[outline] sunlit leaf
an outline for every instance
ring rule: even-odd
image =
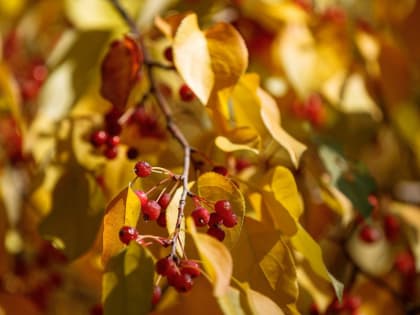
[[[229,285],[231,280],[233,265],[231,256],[227,248],[223,244],[223,243],[208,235],[197,232],[194,224],[192,218],[189,218],[187,223],[188,229],[191,234],[196,247],[203,264],[205,270],[208,274],[213,285],[213,292],[214,296],[219,297],[227,293],[229,289]]]
[[[215,142],[216,146],[220,148],[221,150],[226,152],[243,151],[249,151],[258,155],[259,151],[247,145],[241,144],[236,144],[231,142],[228,138],[220,136],[218,136],[215,140]]]
[[[279,166],[267,175],[268,184],[264,185],[263,190],[264,202],[272,218],[274,226],[288,235],[294,235],[298,230],[298,220],[303,211],[303,207],[300,195],[297,189],[293,175],[286,167]]]
[[[257,291],[251,289],[247,283],[243,283],[240,287],[240,291],[241,290],[245,296],[250,310],[250,314],[260,315],[267,314],[280,315],[284,315],[284,313],[279,306],[266,296]]]
[[[292,237],[291,242],[295,249],[301,253],[309,263],[315,273],[331,283],[334,289],[337,296],[341,298],[343,291],[343,284],[341,283],[333,276],[329,273],[324,263],[321,250],[319,246],[312,238],[303,228],[302,226],[298,225],[298,230],[297,234]]]
[[[233,182],[224,176],[213,172],[207,172],[198,178],[197,185],[200,196],[210,201],[215,202],[219,200],[227,200],[231,203],[233,212],[237,215],[238,223],[233,228],[225,229],[226,237],[223,243],[229,248],[234,247],[238,240],[241,231],[245,210],[245,205],[244,198],[240,190],[233,183]]]
[[[178,28],[175,35],[173,46],[174,62],[177,69],[182,77],[198,98],[203,104],[206,104],[214,84],[215,77],[211,67],[211,59],[204,33],[199,28],[196,14],[190,14],[183,19]]]
[[[262,89],[258,89],[257,94],[260,100],[261,104],[261,116],[264,123],[268,131],[272,136],[274,140],[278,142],[287,152],[293,164],[297,169],[301,156],[306,149],[306,146],[301,143],[288,134],[281,126],[280,119],[280,113],[276,103],[273,98],[264,91]]]
[[[87,251],[92,244],[96,236],[102,218],[104,206],[105,206],[102,193],[92,177],[84,173],[84,169],[72,163],[64,174],[59,179],[53,191],[52,208],[49,214],[41,223],[39,228],[41,233],[44,237],[60,240],[64,246],[63,250],[68,259],[74,259]],[[74,232],[76,227],[77,233]]]
[[[110,259],[103,277],[103,293],[104,315],[111,315],[123,313],[128,315],[141,314],[148,314],[150,310],[153,287],[154,267],[154,262],[152,256],[146,249],[134,242],[131,242],[126,249],[114,257]]]
[[[232,287],[229,287],[226,293],[218,298],[218,303],[223,311],[223,314],[228,315],[244,315],[246,314],[242,308],[241,305],[240,296],[240,292],[236,289]]]

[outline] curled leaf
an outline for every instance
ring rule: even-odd
[[[143,60],[142,52],[138,45],[133,38],[126,36],[121,40],[116,40],[112,42],[108,51],[102,63],[101,70],[101,74],[102,82],[100,91],[102,96],[109,101],[115,106],[121,110],[125,107],[132,89],[139,78],[139,74]]]

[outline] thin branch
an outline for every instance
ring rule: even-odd
[[[131,32],[139,37],[140,47],[142,49],[147,72],[151,87],[150,91],[154,93],[157,103],[165,117],[167,125],[167,129],[183,148],[184,152],[183,171],[181,176],[183,189],[180,198],[178,209],[177,219],[173,236],[173,245],[171,254],[175,255],[177,240],[178,240],[182,219],[184,215],[184,210],[186,203],[186,198],[188,194],[188,181],[192,149],[184,135],[177,125],[173,120],[172,112],[168,102],[158,88],[158,84],[155,76],[152,70],[156,67],[161,68],[163,66],[152,61],[141,37],[134,21],[127,13],[121,5],[118,0],[109,0],[129,26],[131,30]]]

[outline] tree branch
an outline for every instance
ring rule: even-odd
[[[178,240],[182,219],[184,215],[184,210],[186,203],[186,198],[188,194],[188,186],[191,155],[192,149],[184,135],[177,125],[173,120],[172,112],[169,104],[167,100],[159,90],[156,78],[153,72],[154,67],[162,68],[162,65],[158,64],[151,59],[148,51],[142,39],[134,21],[127,13],[121,5],[118,0],[110,0],[110,1],[114,7],[129,26],[132,33],[139,37],[140,44],[144,57],[144,62],[146,66],[146,70],[150,81],[150,91],[154,93],[158,105],[165,117],[167,128],[172,135],[183,148],[184,152],[183,167],[183,172],[181,176],[183,189],[181,195],[179,204],[176,224],[173,239],[171,255],[175,255],[177,240]],[[169,69],[175,69],[172,67],[166,67]]]

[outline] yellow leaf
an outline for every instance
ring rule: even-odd
[[[229,87],[234,86],[245,72],[248,65],[248,52],[243,39],[237,30],[229,24],[225,23],[218,23],[205,31],[205,35],[207,42],[208,49],[210,54],[212,71],[215,75],[214,85],[213,89],[217,91]]]
[[[218,136],[215,140],[215,142],[216,146],[220,148],[223,151],[227,152],[244,151],[249,151],[255,154],[259,154],[259,151],[247,145],[243,144],[239,144],[233,143],[227,138],[222,136]]]
[[[218,303],[222,310],[224,315],[244,315],[246,314],[242,308],[241,305],[240,296],[240,292],[236,289],[232,287],[229,287],[226,293],[218,298]]]
[[[264,315],[268,314],[277,315],[284,315],[284,313],[279,306],[275,303],[268,297],[262,294],[257,291],[251,289],[247,283],[242,283],[239,287],[245,296],[249,307],[251,312],[250,313],[254,315]]]
[[[215,297],[220,297],[227,293],[229,289],[229,286],[232,274],[233,266],[232,258],[227,248],[223,244],[223,243],[208,235],[197,232],[192,218],[188,218],[187,223],[188,229],[191,234],[203,264],[204,268],[209,275],[210,280],[213,284],[213,293]]]
[[[261,116],[264,123],[268,131],[272,136],[287,152],[293,164],[297,169],[301,156],[306,149],[306,146],[299,142],[287,133],[280,125],[280,113],[276,103],[273,98],[264,91],[262,89],[258,89],[257,94],[260,99],[261,105]]]
[[[124,245],[120,242],[118,235],[119,231],[124,224],[124,220],[125,198],[127,194],[127,188],[124,188],[108,205],[105,214],[104,218],[103,239],[102,264],[106,266],[110,258],[120,252]]]
[[[174,39],[173,47],[174,63],[178,71],[187,84],[203,104],[207,103],[209,97],[215,81],[215,77],[211,67],[211,59],[205,36],[199,28],[196,14],[190,14],[183,19],[176,32]]]
[[[124,225],[136,227],[138,220],[140,216],[141,206],[140,201],[138,197],[134,191],[132,186],[133,184],[131,181],[128,186],[126,199],[125,210],[124,221]]]
[[[312,238],[303,228],[299,223],[297,234],[291,238],[291,242],[295,249],[301,253],[309,263],[315,273],[331,283],[334,289],[337,296],[341,298],[343,291],[343,284],[341,283],[333,276],[329,273],[324,263],[321,250],[319,246]]]
[[[298,291],[295,267],[293,259],[289,248],[280,237],[282,233],[266,223],[261,223],[246,216],[239,243],[232,250],[232,255],[235,268],[234,271],[234,277],[240,281],[250,283],[251,287],[272,299],[282,307],[296,302]]]
[[[170,236],[175,232],[178,215],[179,204],[183,188],[179,187],[174,193],[170,202],[166,210],[166,215],[167,229]],[[183,256],[183,249],[185,245],[185,218],[181,218],[181,224],[178,238],[178,242],[176,245],[176,249],[179,255]],[[190,188],[194,183],[189,183]]]
[[[298,220],[303,211],[303,205],[293,175],[286,167],[278,166],[267,176],[269,184],[264,185],[263,192],[263,200],[273,220],[274,226],[279,229],[285,234],[290,236],[295,234],[298,230]]]
[[[213,172],[208,172],[199,177],[197,184],[200,196],[210,201],[215,202],[219,200],[229,200],[232,206],[233,212],[237,215],[238,223],[234,227],[225,230],[226,236],[223,242],[229,249],[235,246],[240,236],[244,216],[245,210],[245,202],[241,191],[226,177]]]

